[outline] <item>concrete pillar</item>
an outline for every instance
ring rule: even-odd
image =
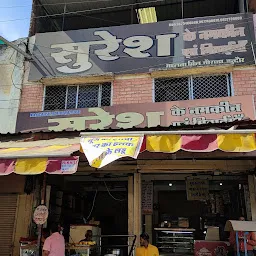
[[[129,176],[128,179],[128,234],[130,235],[134,235],[134,179],[133,181],[134,177],[133,176]],[[130,246],[132,245],[133,239],[134,238],[129,238],[129,240],[128,241]],[[131,247],[128,247],[128,254],[129,252]]]
[[[139,238],[141,231],[141,174],[139,173],[135,173],[134,176],[134,234],[138,236],[137,237],[136,245],[139,246]]]

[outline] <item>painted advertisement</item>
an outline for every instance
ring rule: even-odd
[[[194,256],[227,256],[229,253],[229,245],[227,242],[219,241],[212,241],[196,240],[194,244]]]
[[[255,120],[255,110],[253,96],[251,95],[205,99],[196,100],[178,101],[155,103],[127,104],[101,108],[90,108],[67,110],[36,112],[20,112],[17,117],[16,132],[43,131],[61,131],[65,130],[69,131],[98,130],[102,130],[110,128],[115,129],[127,129],[135,127],[139,128],[160,126],[165,127],[187,125],[198,125],[212,123],[212,124],[225,123],[244,120],[244,119]]]
[[[101,28],[67,31],[63,31],[37,34],[35,41],[29,76],[29,80],[38,80],[44,77],[52,77],[75,76],[98,75],[106,73],[123,74],[134,73],[151,72],[155,70],[163,70],[177,68],[191,68],[200,66],[223,65],[249,65],[254,63],[251,45],[255,41],[252,14],[239,14],[168,21],[164,21],[147,24],[139,24]]]

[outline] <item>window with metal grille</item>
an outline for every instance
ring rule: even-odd
[[[46,86],[45,91],[44,110],[59,110],[66,109],[85,108],[94,107],[111,106],[111,83],[103,83],[105,84],[93,85],[80,85],[74,86],[76,85],[68,86]]]
[[[184,77],[178,78],[165,78],[155,79],[154,83],[155,87],[154,94],[155,92],[155,102],[176,101],[188,100],[210,98],[214,98],[231,96],[232,92],[230,74],[225,74],[221,75],[197,76]]]

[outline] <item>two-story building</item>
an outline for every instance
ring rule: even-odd
[[[223,224],[228,219],[237,219],[241,214],[254,221],[256,217],[255,178],[255,112],[254,97],[256,93],[255,40],[253,16],[248,10],[254,10],[252,2],[231,0],[201,1],[126,1],[79,1],[67,3],[55,0],[33,0],[30,34],[27,51],[32,55],[32,60],[26,60],[19,109],[13,141],[1,143],[0,153],[2,164],[0,173],[14,175],[39,175],[38,184],[43,184],[42,173],[71,175],[47,175],[48,188],[42,197],[50,211],[48,222],[61,222],[64,226],[64,235],[69,240],[69,226],[73,224],[83,224],[94,218],[101,223],[102,234],[129,235],[139,235],[142,230],[146,231],[162,253],[194,253],[191,241],[203,239],[207,226]],[[32,190],[37,202],[30,202],[31,206],[26,218],[30,218],[33,206],[40,202],[40,191]],[[15,242],[16,254],[18,243],[16,238]],[[106,241],[104,245],[108,246],[112,242]],[[128,242],[116,240],[124,245]],[[82,138],[80,147],[80,132]]]

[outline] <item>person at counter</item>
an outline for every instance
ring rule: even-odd
[[[254,232],[250,232],[238,231],[238,236],[236,236],[236,232],[231,230],[229,240],[230,244],[234,247],[235,253],[239,248],[239,252],[240,256],[244,256],[245,254],[245,246],[247,249],[247,254],[248,256],[252,256],[254,255],[253,250],[253,246],[256,246],[256,236]],[[245,221],[245,218],[240,216],[239,221]],[[237,244],[238,241],[238,246]]]
[[[45,241],[50,235],[50,233],[49,229],[45,228],[42,230],[42,234],[41,241],[43,245]]]
[[[53,223],[50,230],[51,231],[51,235],[45,240],[43,247],[43,256],[65,256],[65,242],[64,238],[59,232],[59,228],[57,224]]]
[[[141,247],[137,248],[136,251],[136,256],[159,256],[159,252],[157,247],[154,246],[149,243],[149,235],[145,233],[144,233],[140,235],[140,243]]]
[[[93,235],[92,230],[87,230],[87,232],[85,234],[85,239],[81,240],[80,243],[83,242],[92,242],[92,237]]]

